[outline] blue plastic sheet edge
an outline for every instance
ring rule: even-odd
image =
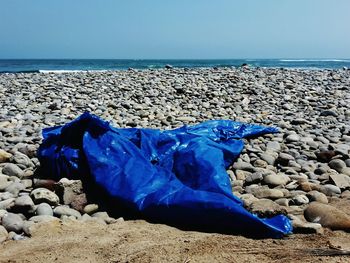
[[[268,237],[279,238],[292,232],[291,221],[283,215],[263,219],[247,211],[243,206],[241,200],[232,194],[230,181],[226,170],[240,154],[244,146],[243,138],[254,137],[265,134],[278,132],[277,128],[243,123],[226,120],[215,120],[171,130],[164,130],[132,128],[115,128],[95,115],[86,112],[76,119],[62,126],[43,129],[43,141],[38,150],[42,173],[58,180],[64,177],[83,180],[88,176],[92,178],[95,184],[104,189],[111,198],[129,209],[138,213],[144,218],[163,223],[199,227],[209,229],[219,226],[228,231],[255,237]]]

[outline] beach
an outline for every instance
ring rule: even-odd
[[[240,67],[236,68],[172,68],[164,69],[129,70],[96,72],[26,73],[0,73],[0,218],[3,226],[0,230],[0,262],[46,262],[50,261],[63,262],[245,262],[276,262],[283,260],[298,262],[344,262],[348,259],[338,251],[350,250],[349,234],[350,226],[350,86],[350,69],[297,69]],[[292,220],[296,233],[282,240],[258,240],[224,234],[183,231],[169,226],[152,224],[142,220],[126,220],[106,214],[104,208],[87,202],[84,191],[78,182],[64,181],[56,184],[38,179],[36,172],[40,164],[35,154],[42,140],[41,133],[43,128],[62,125],[76,118],[86,111],[90,112],[110,122],[115,127],[134,127],[171,129],[215,119],[224,119],[278,127],[280,132],[247,140],[242,154],[228,170],[233,193],[242,199],[246,208],[262,217],[285,214]],[[70,195],[71,201],[66,201],[65,194],[73,186],[80,190]],[[324,214],[340,213],[336,220],[323,220]],[[16,225],[5,223],[9,213]],[[310,208],[310,202],[321,204],[320,208]],[[69,248],[73,253],[66,253]]]

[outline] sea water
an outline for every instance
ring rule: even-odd
[[[243,64],[247,64],[253,67],[293,68],[312,69],[333,69],[350,68],[350,59],[214,59],[206,60],[202,59],[196,60],[188,59],[174,60],[176,59],[166,60],[153,60],[149,59],[145,60],[117,59],[10,59],[0,59],[0,72],[55,72],[78,71],[94,71],[117,70],[125,70],[130,68],[137,69],[151,69],[164,68],[166,64],[174,67],[185,68],[214,67],[238,67]]]

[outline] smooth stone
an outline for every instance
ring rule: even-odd
[[[340,174],[331,173],[329,176],[330,180],[331,179],[335,186],[339,187],[340,189],[344,189],[348,187],[350,187],[350,177],[346,175]]]
[[[16,196],[20,193],[19,192],[25,189],[25,186],[20,182],[15,182],[11,183],[8,187],[6,187],[5,191],[6,191],[13,194],[15,196]]]
[[[275,162],[277,157],[276,157],[271,154],[267,153],[261,153],[260,156],[261,159],[265,161],[270,165],[274,165]]]
[[[298,216],[293,215],[289,215],[292,221],[293,231],[294,233],[311,234],[323,234],[324,232],[322,225],[318,223],[313,223],[305,222],[304,223],[305,219],[303,220]]]
[[[31,194],[30,194],[35,204],[38,204],[44,202],[54,206],[59,204],[59,197],[53,192],[45,188],[37,188],[32,191]]]
[[[76,218],[77,219],[81,217],[81,215],[77,210],[67,207],[69,206],[65,206],[61,205],[63,206],[57,206],[53,211],[55,215],[59,217],[64,216],[72,216]]]
[[[280,153],[276,161],[283,166],[288,166],[290,161],[294,161],[295,159],[292,155],[285,153]]]
[[[270,174],[265,176],[263,180],[266,184],[273,186],[286,185],[290,180],[290,179],[287,175],[280,173],[276,174]]]
[[[256,173],[253,173],[246,177],[245,182],[247,184],[257,183],[261,181],[262,179],[263,181],[263,177],[262,173],[258,172],[254,172]]]
[[[271,141],[267,143],[266,148],[273,151],[279,151],[281,150],[281,146],[279,142],[275,141]]]
[[[322,185],[320,189],[321,192],[328,196],[337,195],[341,194],[341,192],[340,188],[334,185],[328,184],[324,184],[326,185]]]
[[[333,230],[339,230],[350,231],[350,216],[338,209],[330,205],[320,203],[316,202],[311,202],[304,212],[304,216],[307,221],[320,224],[324,227],[329,228]]]
[[[15,198],[11,198],[1,201],[0,202],[0,209],[8,210],[12,208],[13,207],[15,202]]]
[[[252,189],[252,193],[255,197],[260,198],[278,199],[284,197],[284,196],[283,192],[277,189],[271,189],[259,187],[259,188]]]
[[[289,135],[285,138],[286,142],[292,143],[294,142],[298,142],[300,141],[300,137],[296,134],[291,134]]]
[[[23,220],[19,215],[12,213],[8,213],[4,215],[2,219],[2,224],[8,232],[12,231],[17,233],[21,233],[22,232],[23,224]]]
[[[10,182],[10,177],[6,175],[0,174],[0,191],[4,191],[12,182],[11,180]]]
[[[292,196],[291,203],[292,201],[293,205],[297,205],[299,206],[304,205],[309,203],[309,198],[308,200],[307,196],[303,195],[297,195],[293,197]]]
[[[83,212],[84,208],[87,204],[88,203],[87,198],[85,193],[83,193],[78,195],[77,195],[74,200],[70,204],[72,208],[80,212],[80,213]]]
[[[20,178],[23,176],[24,172],[22,169],[15,164],[11,163],[6,163],[4,167],[2,169],[2,173],[9,176],[14,176]]]
[[[335,170],[340,173],[342,170],[342,169],[346,167],[346,165],[344,161],[339,159],[335,159],[331,160],[328,164],[328,165],[330,168]]]
[[[275,203],[279,204],[277,205],[285,206],[289,206],[289,202],[290,200],[286,198],[280,198],[276,200],[275,199]]]
[[[20,152],[15,152],[11,159],[12,162],[18,164],[16,165],[23,166],[24,168],[33,167],[34,167],[34,165],[29,157],[24,154]]]
[[[89,204],[84,207],[84,211],[85,213],[90,215],[91,214],[92,214],[98,211],[99,207],[97,204]]]
[[[238,161],[233,164],[233,168],[236,170],[241,170],[250,172],[254,172],[254,167],[249,163],[241,161]]]
[[[342,169],[341,172],[343,174],[347,176],[350,176],[350,167],[346,167]]]
[[[255,214],[256,214],[261,217],[272,217],[276,215],[282,214],[286,214],[286,210],[282,207],[276,203],[269,199],[260,199],[255,201],[254,201],[248,206],[248,210]]]
[[[22,195],[24,196],[19,196],[19,197],[15,199],[15,203],[13,208],[16,212],[25,213],[29,212],[33,212],[35,206],[33,201],[32,200],[29,195]]]
[[[36,214],[39,215],[44,215],[53,216],[53,211],[51,207],[48,203],[41,203],[37,206],[36,210]]]
[[[12,156],[12,154],[5,151],[6,150],[0,149],[0,163],[4,163],[9,161]]]
[[[243,194],[239,197],[243,202],[245,207],[248,207],[253,201],[260,200],[253,195],[254,194],[250,194],[246,193],[248,194]]]
[[[307,196],[310,201],[311,202],[315,201],[320,203],[324,203],[326,204],[328,203],[328,199],[326,195],[318,191],[312,190],[307,193]]]
[[[114,223],[117,221],[113,218],[109,216],[107,212],[97,212],[91,215],[94,218],[101,219],[105,221],[105,223],[109,224]]]
[[[4,228],[1,224],[0,226],[0,244],[7,240],[8,236],[8,232],[5,227]]]

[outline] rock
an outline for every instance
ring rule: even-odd
[[[4,163],[9,161],[12,156],[13,155],[1,149],[0,150],[0,163]]]
[[[15,211],[20,213],[24,213],[33,212],[35,207],[34,203],[30,197],[29,195],[24,195],[15,199],[15,203],[13,209]]]
[[[11,180],[10,182],[10,177],[5,175],[0,174],[0,191],[4,191],[12,182]]]
[[[14,196],[18,196],[19,192],[25,189],[25,186],[20,182],[15,182],[11,183],[8,187],[6,187],[5,191],[6,191],[14,195]]]
[[[87,204],[88,203],[87,200],[85,193],[82,194],[78,195],[77,195],[74,200],[70,204],[72,208],[80,212],[83,212],[84,210],[84,208]]]
[[[276,200],[275,199],[275,203],[279,204],[277,205],[285,206],[289,206],[289,200],[286,198],[280,198]]]
[[[69,206],[65,206],[61,205],[63,206],[57,206],[53,211],[56,216],[60,217],[64,215],[67,216],[72,216],[76,218],[77,219],[81,217],[81,214],[77,211],[73,209],[68,207]]]
[[[328,203],[328,199],[326,195],[320,192],[314,190],[309,192],[308,191],[307,196],[310,201],[311,202],[315,201],[320,203],[324,203],[326,204]]]
[[[328,184],[321,186],[320,191],[323,193],[328,196],[337,195],[341,194],[341,192],[340,188],[334,185]]]
[[[13,207],[15,202],[15,198],[11,198],[1,201],[0,202],[0,209],[8,210],[12,208]]]
[[[59,204],[59,197],[53,192],[45,188],[37,188],[32,191],[31,194],[30,194],[35,204],[38,204],[44,202],[54,206]]]
[[[292,197],[291,201],[293,205],[295,205],[299,206],[304,205],[309,203],[309,198],[308,200],[307,196],[300,194],[301,195],[297,195],[293,197]]]
[[[299,183],[299,186],[300,190],[304,191],[305,192],[309,192],[314,190],[319,191],[321,187],[320,185],[313,183],[305,181],[303,181]]]
[[[338,115],[335,111],[331,110],[323,110],[322,112],[321,110],[320,116],[330,116],[337,117]]]
[[[267,149],[273,151],[279,151],[281,150],[281,146],[279,142],[275,141],[270,141],[272,142],[268,142],[266,146]]]
[[[50,205],[46,203],[41,203],[37,206],[36,210],[36,214],[39,215],[44,215],[53,216],[53,211]]]
[[[23,224],[23,220],[19,215],[12,213],[8,213],[4,215],[2,219],[2,224],[8,232],[12,231],[17,233],[21,233],[22,232]]]
[[[83,193],[83,186],[81,181],[79,180],[69,180],[66,178],[62,178],[55,186],[55,191],[62,201],[64,205],[70,205],[77,197],[79,195]]]
[[[246,177],[245,182],[247,184],[257,183],[261,181],[263,178],[263,177],[262,173],[258,172],[254,172],[256,173],[253,173]]]
[[[346,167],[346,165],[344,161],[339,159],[335,159],[331,160],[328,164],[328,166],[332,169],[336,170],[337,172],[341,173],[342,169]]]
[[[345,213],[334,207],[329,205],[316,202],[312,202],[305,210],[304,213],[305,219],[310,222],[318,223],[325,227],[329,228],[333,230],[339,230],[350,231],[350,216]]]
[[[286,214],[286,210],[282,207],[276,203],[271,200],[267,199],[260,199],[255,201],[254,201],[248,206],[248,210],[255,214],[256,214],[261,217],[272,217],[279,214]]]
[[[294,233],[311,234],[315,234],[313,233],[319,234],[323,234],[324,232],[324,231],[321,224],[317,223],[313,223],[305,222],[305,218],[304,220],[299,217],[294,215],[290,215],[291,220],[292,220],[293,231]]]
[[[2,169],[2,173],[9,176],[16,176],[14,177],[22,178],[24,171],[19,167],[15,164],[11,163],[6,163],[4,167]]]
[[[341,172],[343,174],[347,176],[350,176],[350,167],[346,167],[342,169]]]
[[[241,170],[250,172],[254,172],[254,167],[249,163],[241,161],[238,161],[233,164],[233,168],[236,170]]]
[[[15,152],[11,159],[12,162],[17,164],[17,165],[22,167],[23,168],[34,167],[34,165],[30,159],[29,157],[24,154],[20,152]]]
[[[278,163],[283,166],[288,166],[289,162],[295,160],[293,156],[289,154],[284,153],[280,153],[277,160]]]
[[[277,189],[271,189],[259,187],[260,188],[255,188],[252,192],[255,197],[259,198],[263,198],[276,199],[284,197],[284,196],[283,192]]]
[[[91,214],[92,214],[98,211],[99,208],[97,204],[89,204],[84,207],[84,212],[90,215]]]
[[[284,174],[278,173],[280,174],[270,174],[265,176],[264,179],[263,179],[266,184],[273,186],[286,185],[290,180],[288,176]]]
[[[323,152],[318,152],[316,153],[317,159],[318,161],[322,162],[326,162],[328,163],[335,155],[336,157],[336,155],[335,151],[321,151]]]
[[[288,135],[285,139],[287,143],[299,142],[300,141],[300,137],[296,134],[292,134]]]
[[[7,240],[8,236],[8,232],[1,224],[0,226],[0,244]]]
[[[339,187],[340,189],[344,189],[348,187],[350,187],[350,177],[346,175],[340,174],[331,173],[329,176],[330,180],[331,179],[335,186]]]
[[[272,153],[266,153],[268,152],[260,154],[260,158],[265,161],[270,165],[274,165],[274,164],[276,160],[277,156],[272,155]]]

